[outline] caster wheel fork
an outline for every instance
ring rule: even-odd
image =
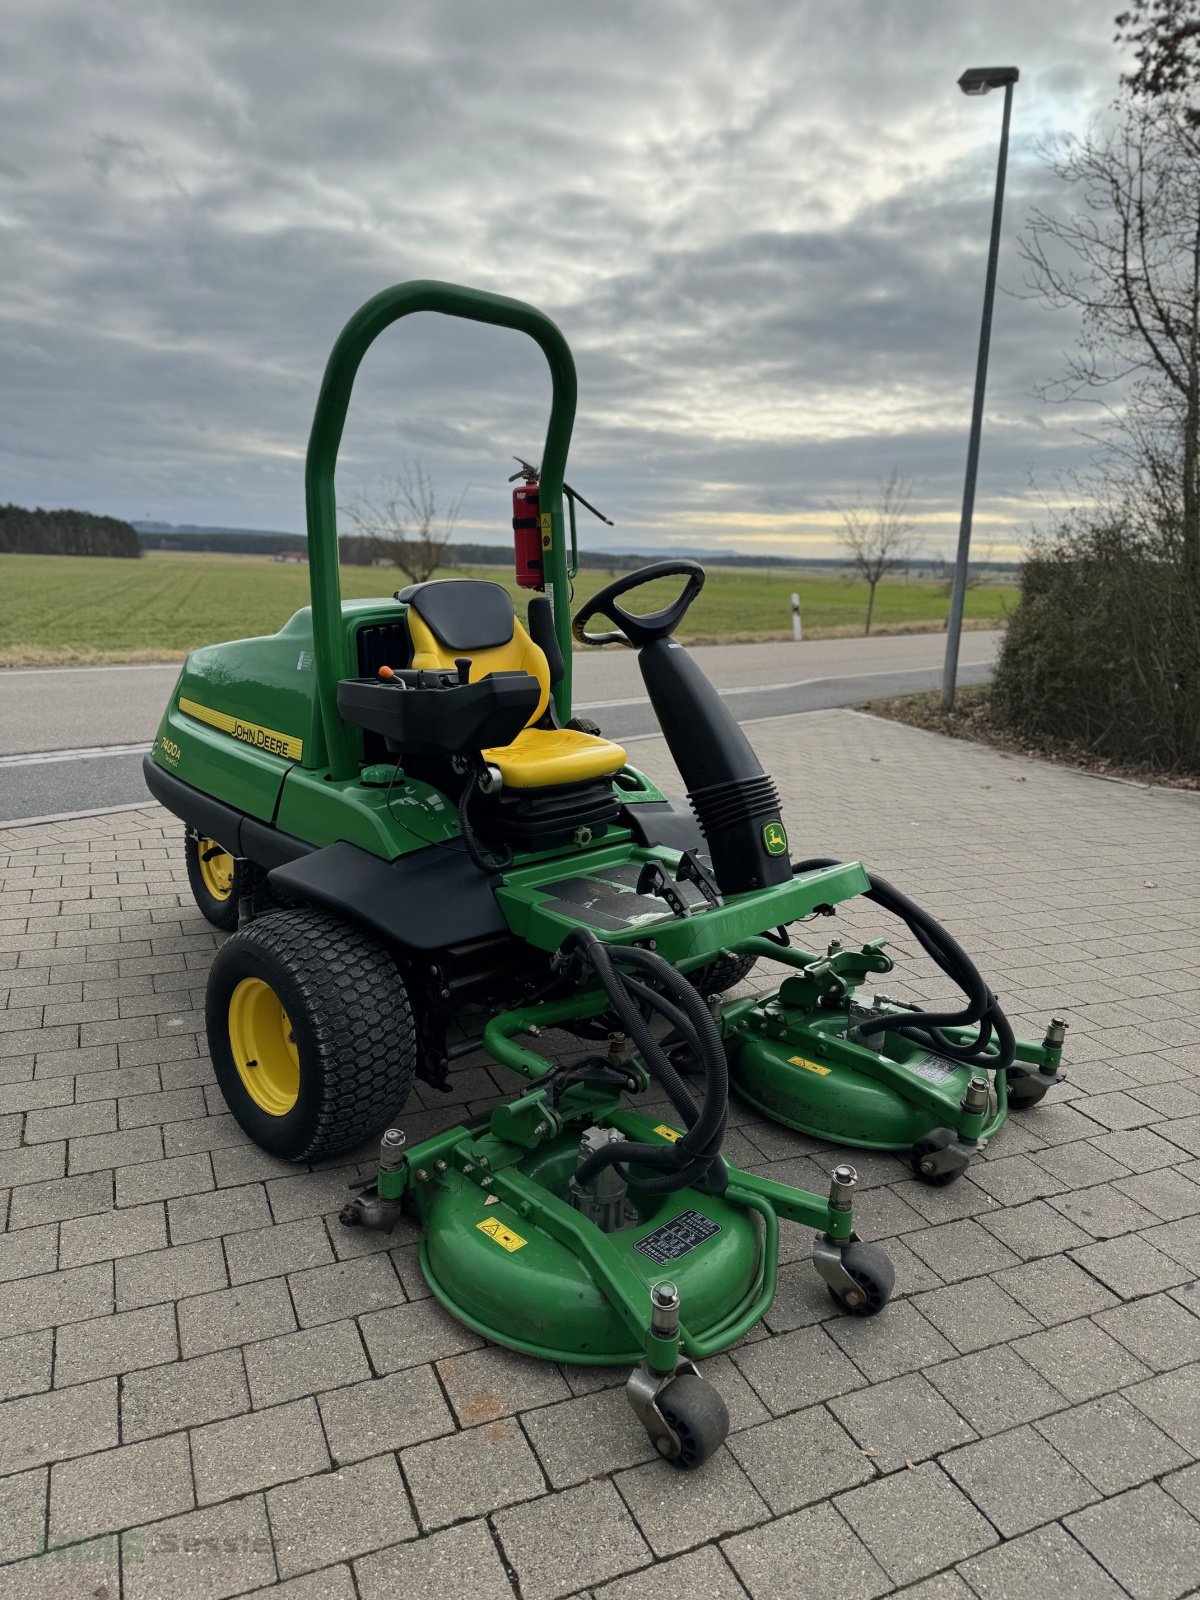
[[[853,1231],[847,1237],[833,1238],[827,1233],[817,1233],[813,1245],[813,1263],[836,1304],[851,1315],[865,1317],[877,1315],[888,1303],[894,1290],[895,1276],[893,1263],[880,1245],[862,1242]],[[858,1182],[856,1170],[843,1164],[833,1172],[829,1202],[831,1211],[846,1213],[851,1211],[853,1191]]]
[[[652,1315],[645,1358],[631,1371],[626,1386],[626,1396],[661,1457],[682,1470],[694,1470],[709,1460],[728,1436],[730,1421],[724,1398],[700,1374],[693,1361],[679,1352],[679,1296],[673,1283],[657,1284],[651,1291]]]

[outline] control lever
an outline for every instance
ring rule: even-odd
[[[472,663],[471,658],[465,657],[457,657],[454,663],[458,673],[458,683],[465,684],[469,682]]]
[[[676,875],[676,882],[688,881],[695,885],[709,905],[715,908],[723,905],[723,898],[715,880],[701,862],[693,849],[688,849],[682,853]]]
[[[653,895],[662,898],[677,917],[686,918],[690,914],[688,905],[658,859],[651,859],[646,862],[639,875],[635,891],[640,895]]]

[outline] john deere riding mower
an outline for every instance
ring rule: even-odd
[[[880,1312],[894,1287],[887,1255],[853,1233],[854,1168],[837,1165],[827,1195],[812,1195],[731,1167],[722,1156],[730,1080],[767,1115],[844,1143],[908,1151],[923,1181],[949,1182],[1015,1106],[1041,1097],[1060,1064],[1061,1024],[1040,1045],[1016,1045],[1001,1010],[964,953],[928,916],[856,862],[792,859],[776,788],[723,703],[673,635],[705,581],[694,561],[656,562],[601,589],[571,617],[576,501],[563,478],[576,401],[573,360],[558,328],[528,304],[442,284],[417,281],[377,295],[352,318],[333,347],[306,456],[311,603],[274,635],[199,649],[188,656],[145,769],[150,792],[185,821],[190,879],[201,911],[231,934],[212,963],[206,1024],[215,1073],[236,1120],[261,1147],[293,1161],[329,1159],[382,1132],[378,1177],[345,1208],[344,1223],[390,1227],[403,1211],[425,1224],[420,1264],[435,1296],[467,1325],[499,1343],[560,1362],[633,1364],[628,1396],[664,1458],[693,1467],[714,1451],[729,1425],[722,1401],[691,1365],[753,1329],[774,1298],[780,1217],[813,1229],[813,1263],[837,1304],[856,1316]],[[539,476],[526,468],[515,501],[519,584],[532,592],[523,622],[500,584],[463,578],[411,584],[392,599],[341,601],[333,474],[354,378],[369,344],[394,320],[421,310],[517,329],[535,339],[549,362],[553,403]],[[572,641],[636,648],[648,694],[688,792],[687,806],[668,800],[599,729],[571,715]],[[792,944],[788,929],[862,895],[898,916],[965,995],[960,1007],[930,1014],[859,990],[892,967],[882,941],[812,954]],[[454,1062],[480,1050],[529,1081],[516,1099],[410,1148],[395,1123],[415,1077],[444,1088]],[[772,999],[722,1001],[720,993],[763,959],[788,972]],[[680,580],[676,597],[646,614],[629,609],[633,591],[664,578]],[[575,1034],[575,1051],[544,1053],[534,1043],[547,1028]]]

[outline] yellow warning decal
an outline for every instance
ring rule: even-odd
[[[541,546],[544,551],[552,547],[552,519],[550,513],[541,513],[540,518]]]
[[[789,1058],[789,1063],[823,1076],[830,1074],[832,1070],[829,1066],[818,1063],[800,1056],[793,1056]]]
[[[673,1143],[681,1139],[683,1136],[682,1132],[665,1125],[656,1125],[653,1132]]]
[[[494,1240],[510,1253],[517,1251],[529,1241],[508,1228],[495,1217],[487,1217],[477,1223],[477,1228]]]
[[[298,761],[302,759],[303,741],[299,738],[248,722],[232,715],[214,710],[181,695],[178,704],[182,712],[255,748],[283,758]]]

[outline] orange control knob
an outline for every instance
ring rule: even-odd
[[[396,677],[393,669],[387,665],[382,665],[378,668],[377,675],[380,679],[387,680],[392,680]]]

